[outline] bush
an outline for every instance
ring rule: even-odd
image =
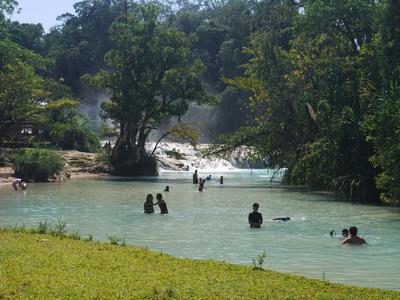
[[[100,144],[99,139],[95,132],[84,122],[72,122],[70,123],[63,123],[53,124],[49,135],[50,140],[58,146],[64,150],[76,150],[84,152],[96,152],[100,148]]]
[[[15,151],[13,155],[11,160],[15,175],[25,181],[46,182],[51,175],[58,174],[63,168],[64,162],[61,156],[56,152],[51,150],[45,149],[27,149],[20,149]]]

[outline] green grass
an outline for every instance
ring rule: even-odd
[[[375,289],[362,288],[340,285],[287,274],[264,270],[254,270],[250,267],[234,265],[222,262],[181,259],[137,247],[112,245],[98,242],[59,237],[47,234],[35,234],[23,229],[0,229],[0,299],[19,298],[51,299],[55,298],[82,299],[112,299],[116,298],[127,299],[400,299],[400,293]]]

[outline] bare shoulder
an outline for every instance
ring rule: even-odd
[[[351,239],[349,238],[347,238],[343,240],[342,243],[343,244],[349,244]]]

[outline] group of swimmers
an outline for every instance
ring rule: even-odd
[[[149,214],[155,213],[154,212],[154,206],[158,205],[160,209],[160,214],[168,214],[168,210],[167,205],[165,201],[163,198],[161,193],[158,193],[156,196],[157,201],[155,204],[153,201],[153,196],[152,194],[148,194],[144,203],[144,213]],[[169,188],[167,185],[166,189],[167,189],[167,187],[169,192]]]
[[[198,177],[198,172],[196,169],[195,172],[193,174],[193,184],[198,184],[198,191],[202,192],[204,188],[205,182],[207,181],[211,181],[212,177],[211,174],[209,175],[204,179]],[[224,183],[224,179],[223,176],[219,176],[221,177],[216,181],[222,184]]]
[[[353,226],[348,229],[346,228],[342,229],[342,234],[341,236],[342,244],[356,244],[360,245],[362,244],[366,244],[366,240],[358,236],[358,228],[355,226]],[[330,236],[333,237],[335,236],[335,231],[334,229],[330,231]]]
[[[357,245],[366,244],[366,240],[358,236],[358,228],[355,226],[353,226],[348,229],[346,228],[342,230],[342,244],[355,244]],[[253,210],[248,216],[248,221],[250,225],[250,228],[260,228],[262,223],[263,223],[263,219],[262,215],[259,211],[259,204],[254,202],[253,206]],[[276,221],[289,221],[292,219],[289,217],[278,217],[271,220]],[[330,235],[332,238],[335,234],[335,230],[331,230]]]

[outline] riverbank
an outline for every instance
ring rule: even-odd
[[[68,176],[73,180],[84,178],[93,178],[100,177],[109,176],[108,172],[109,166],[102,159],[100,154],[94,153],[89,153],[72,150],[70,151],[58,151],[65,161],[65,165],[63,173],[61,177],[66,178],[65,174],[68,173]],[[7,162],[9,158],[10,149],[1,148],[2,157],[6,164],[5,166],[0,166],[0,188],[8,187],[11,188],[11,183],[15,178],[13,170]]]
[[[222,262],[176,258],[162,253],[154,252],[144,248],[112,245],[93,241],[75,240],[71,238],[61,238],[49,235],[42,235],[5,229],[0,229],[0,241],[2,252],[0,263],[0,298],[77,298],[84,299],[93,298],[106,299],[113,298],[146,299],[400,299],[400,293],[398,292],[333,284],[328,282],[266,270],[254,270],[250,267],[234,265]]]

